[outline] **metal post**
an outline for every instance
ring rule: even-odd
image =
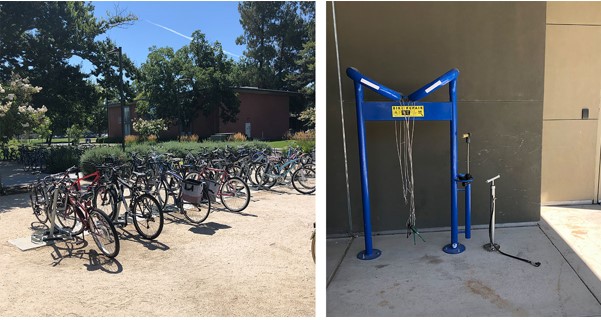
[[[465,238],[470,240],[471,236],[471,182],[470,184],[469,182],[465,184]]]
[[[363,91],[362,84],[354,80],[356,100],[356,107],[358,130],[358,138],[360,161],[360,167],[362,192],[363,212],[364,228],[365,250],[358,253],[357,258],[363,260],[370,260],[378,258],[381,254],[381,251],[373,248],[372,243],[371,212],[368,183],[368,170],[366,148],[366,139],[364,118],[362,110],[363,104]]]
[[[122,57],[122,47],[118,47],[119,65],[120,87],[120,102],[121,108],[122,130],[122,151],[125,151],[125,114],[124,107],[125,103],[123,87],[123,78]]]
[[[443,247],[443,251],[450,254],[457,254],[463,252],[466,247],[458,242],[458,225],[457,188],[457,125],[456,80],[454,80],[449,83],[449,92],[452,104],[452,118],[450,122],[450,140],[451,150],[450,154],[451,168],[451,227],[451,243]]]

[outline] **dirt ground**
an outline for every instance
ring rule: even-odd
[[[28,236],[39,226],[29,206],[27,194],[0,197],[0,316],[315,316],[315,269],[310,250],[310,238],[315,218],[315,196],[298,194],[294,189],[280,187],[272,191],[253,192],[249,206],[241,215],[224,211],[216,204],[208,219],[201,225],[190,224],[181,214],[166,214],[164,230],[154,242],[140,239],[132,224],[118,231],[121,236],[121,251],[115,260],[107,259],[100,253],[91,236],[85,236],[85,242],[68,241],[23,252],[7,241]]]

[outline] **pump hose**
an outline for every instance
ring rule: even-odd
[[[532,261],[505,253],[500,250],[500,245],[498,248],[497,246],[495,251],[497,251],[503,255],[519,260],[523,261],[532,265],[536,267],[538,267],[542,264],[539,262],[532,262]],[[496,198],[492,200],[491,212],[489,226],[489,237],[491,245],[494,245],[493,242],[492,235],[493,221],[493,217],[492,215],[495,210],[496,203],[495,202]],[[494,246],[492,247],[495,248]]]
[[[529,260],[515,256],[502,252],[499,247],[499,249],[495,250],[497,251],[503,255],[519,260],[526,262],[536,267],[538,267],[542,264],[539,262],[535,262],[535,263],[530,260]]]

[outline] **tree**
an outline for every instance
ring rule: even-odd
[[[40,125],[48,123],[48,119],[44,115],[47,110],[45,106],[37,109],[31,106],[32,97],[40,92],[43,88],[30,85],[28,78],[27,80],[13,73],[11,80],[4,85],[0,85],[0,137],[4,141],[9,138],[38,127]]]
[[[234,121],[239,110],[239,101],[233,89],[231,74],[233,67],[233,61],[225,56],[220,43],[216,42],[211,45],[201,31],[194,31],[190,44],[181,48],[176,52],[171,48],[152,48],[146,62],[142,64],[138,84],[143,94],[139,96],[145,100],[139,102],[139,111],[146,115],[160,118],[171,119],[179,125],[181,133],[189,131],[191,121],[200,114],[207,116],[213,112],[218,111],[223,122]]]
[[[298,2],[291,1],[277,2],[242,2],[237,6],[240,13],[240,21],[245,33],[237,39],[237,44],[245,44],[247,48],[235,71],[239,85],[253,86],[270,89],[285,90],[302,93],[300,97],[292,96],[290,108],[293,114],[297,114],[309,108],[314,108],[315,58],[315,3],[310,1]]]
[[[96,37],[117,26],[126,25],[137,18],[132,15],[115,14],[106,19],[96,19],[93,12],[94,8],[91,4],[82,2],[0,2],[0,66],[0,81],[7,81],[13,72],[28,78],[33,85],[45,88],[31,100],[34,106],[47,105],[48,115],[51,119],[51,131],[56,132],[63,132],[74,124],[86,125],[91,106],[95,105],[99,98],[93,84],[87,79],[89,75],[82,72],[81,67],[71,65],[69,61],[73,56],[90,61],[97,67],[96,71],[105,72],[107,64],[115,66],[115,58],[105,64],[102,56],[103,42],[97,42]]]
[[[303,48],[299,52],[296,58],[295,63],[299,68],[288,75],[287,80],[293,88],[298,88],[298,91],[303,95],[304,103],[304,108],[299,114],[299,119],[304,121],[309,128],[315,128],[315,2],[301,2],[301,10],[306,16],[309,22],[305,26],[308,37],[307,41],[303,44]]]

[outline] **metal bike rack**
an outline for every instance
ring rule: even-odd
[[[51,206],[50,205],[51,210],[49,213],[50,228],[47,230],[42,230],[34,232],[31,237],[31,242],[34,243],[42,243],[40,242],[52,243],[55,241],[63,241],[73,239],[72,233],[68,231],[61,228],[56,225],[56,213],[58,209],[62,211],[66,210],[67,201],[66,199],[63,207],[57,209],[58,203],[58,196],[61,191],[59,187],[56,187],[53,192]]]
[[[372,239],[371,213],[368,182],[368,171],[366,147],[365,126],[365,121],[396,121],[405,119],[409,117],[413,120],[424,121],[450,121],[450,159],[451,167],[450,172],[451,206],[451,242],[443,247],[443,251],[450,254],[457,254],[462,252],[466,249],[458,240],[458,214],[457,195],[458,191],[465,191],[465,239],[471,239],[471,183],[473,179],[467,174],[458,174],[457,162],[457,78],[460,72],[456,69],[451,70],[407,96],[386,87],[363,75],[356,69],[351,67],[346,70],[347,74],[354,82],[356,105],[362,194],[365,243],[365,249],[358,254],[358,258],[364,260],[376,259],[381,255],[381,251],[373,248]],[[449,102],[419,102],[420,100],[449,83]],[[394,102],[372,102],[364,101],[364,86]],[[424,111],[413,116],[410,112],[402,112],[400,106],[406,106],[401,102],[412,102],[411,107],[423,107],[418,109]],[[462,183],[464,188],[459,190],[456,183]]]

